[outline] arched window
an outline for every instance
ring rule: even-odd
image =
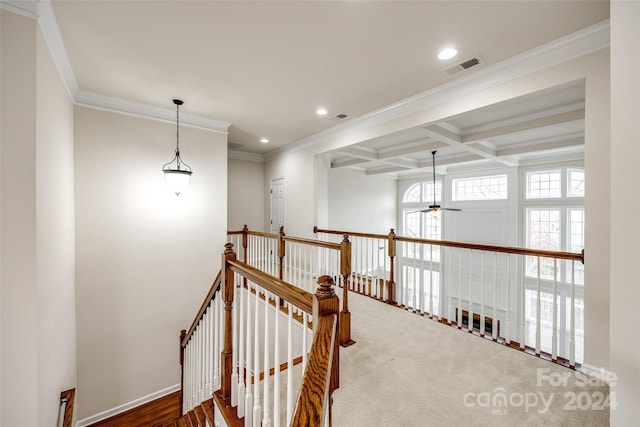
[[[403,196],[401,207],[401,211],[403,218],[403,236],[438,240],[441,239],[441,216],[435,217],[420,211],[430,208],[428,207],[434,203],[434,191],[435,193],[435,202],[440,203],[442,192],[442,186],[441,181],[435,181],[435,188],[433,182],[430,181],[426,182],[419,182],[412,185],[407,189]],[[427,259],[431,259],[431,252],[423,254],[414,253],[409,247],[406,256]],[[433,246],[433,260],[439,260],[439,246]]]

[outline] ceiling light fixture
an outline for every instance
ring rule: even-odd
[[[455,48],[450,47],[444,49],[440,51],[438,55],[438,59],[443,60],[447,60],[452,58],[456,56],[458,52]]]
[[[188,185],[192,172],[191,167],[183,161],[180,156],[179,141],[179,108],[183,103],[183,101],[178,99],[174,99],[173,102],[176,106],[176,144],[175,155],[173,160],[163,165],[163,170],[167,186],[178,196]]]
[[[327,109],[321,107],[317,109],[316,112],[317,115],[323,116],[327,114],[329,114],[328,113]]]
[[[265,144],[270,142],[268,138],[261,138],[260,141],[261,143]]]

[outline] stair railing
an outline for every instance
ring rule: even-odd
[[[353,242],[352,264],[354,269],[347,286],[350,290],[392,303],[419,314],[570,367],[575,367],[576,359],[582,360],[584,297],[584,253],[561,252],[397,236],[393,229],[387,235],[316,229],[317,239],[325,241],[333,241],[347,234]],[[382,254],[386,254],[386,261],[381,261]]]
[[[330,276],[321,276],[318,280],[319,287],[316,293],[312,294],[255,268],[245,262],[237,260],[232,244],[228,242],[223,255],[223,268],[201,307],[190,329],[181,333],[181,353],[183,392],[182,414],[193,413],[203,401],[213,397],[223,415],[235,425],[280,425],[293,419],[320,420],[318,424],[330,421],[330,396],[339,383],[339,357],[336,332],[339,301],[332,288],[333,280]],[[323,396],[318,396],[318,380],[329,378],[320,389]]]
[[[345,346],[355,343],[350,337],[351,314],[349,310],[347,288],[341,284],[351,276],[351,243],[348,236],[344,236],[336,241],[329,242],[286,235],[282,226],[278,234],[251,231],[245,224],[242,230],[228,231],[228,241],[238,248],[239,257],[246,263],[258,269],[295,285],[310,292],[314,292],[317,278],[323,275],[333,276],[335,282],[343,288],[339,327],[340,345]]]

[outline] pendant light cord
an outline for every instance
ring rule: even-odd
[[[178,169],[180,169],[180,160],[179,139],[179,110],[180,104],[176,102],[176,157],[177,161]]]

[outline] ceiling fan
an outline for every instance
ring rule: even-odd
[[[433,216],[439,216],[442,210],[451,211],[456,211],[460,212],[463,209],[451,208],[446,208],[442,207],[436,203],[436,189],[435,166],[435,155],[437,151],[431,151],[432,155],[433,167],[433,194],[434,200],[432,205],[429,205],[429,208],[421,210],[414,212],[419,212],[428,213]]]

